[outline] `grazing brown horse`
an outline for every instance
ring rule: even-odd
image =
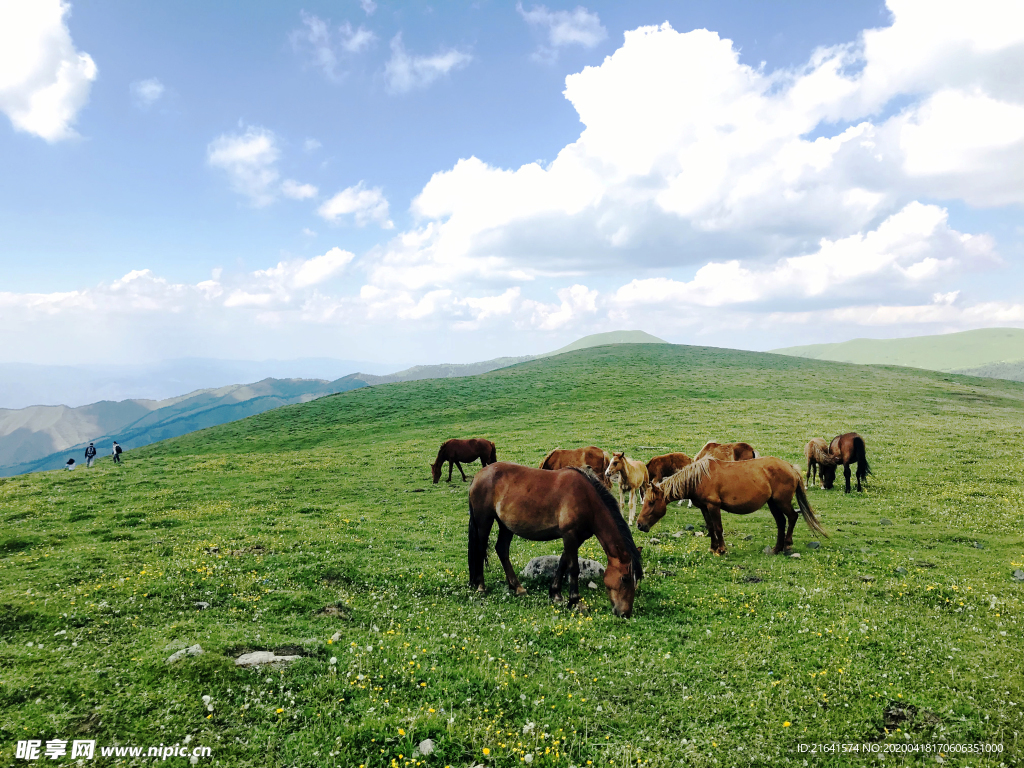
[[[562,578],[569,570],[569,605],[579,602],[578,579],[579,575],[578,548],[592,536],[596,536],[608,558],[604,581],[614,614],[628,619],[632,613],[636,586],[643,577],[640,553],[612,495],[590,469],[575,467],[551,472],[504,462],[487,467],[476,475],[469,492],[468,560],[471,585],[485,592],[483,563],[492,524],[497,521],[499,532],[495,548],[504,570],[509,588],[519,595],[526,594],[509,560],[509,547],[514,535],[533,541],[563,540],[564,549],[549,592],[552,601],[561,601]]]
[[[767,504],[777,524],[778,536],[773,552],[777,554],[792,545],[792,534],[799,513],[791,507],[794,495],[804,519],[813,532],[827,537],[809,504],[799,468],[774,456],[735,462],[718,460],[709,456],[693,463],[650,489],[645,499],[637,525],[641,531],[647,531],[663,517],[670,501],[687,498],[702,511],[711,540],[711,552],[722,554],[726,551],[721,520],[721,510],[736,514],[750,514]]]
[[[638,498],[642,500],[644,492],[649,485],[649,479],[646,465],[642,462],[633,460],[625,457],[623,452],[615,452],[604,474],[609,483],[617,475],[619,486],[619,502],[620,508],[624,502],[624,494],[628,494],[629,508],[629,525],[633,524],[636,512],[636,502]]]
[[[692,463],[692,459],[684,453],[671,453],[652,458],[652,459],[646,463],[649,479],[652,483],[660,481]]]
[[[595,446],[589,446],[584,448],[574,449],[555,449],[545,456],[540,465],[540,469],[555,470],[570,467],[579,467],[586,466],[591,468],[600,478],[607,488],[611,489],[611,482],[605,478],[604,474],[610,460],[609,456],[601,449]]]
[[[828,444],[825,440],[817,437],[811,439],[805,446],[804,452],[807,463],[807,469],[806,482],[809,487],[812,483],[812,474],[817,479],[819,472],[824,483],[824,469],[829,466],[835,467],[839,460],[828,452]]]
[[[437,484],[440,479],[445,461],[449,462],[449,472],[448,483],[452,477],[453,466],[457,466],[462,476],[463,482],[467,479],[460,462],[471,462],[479,459],[483,467],[496,462],[496,449],[494,443],[486,439],[475,438],[471,439],[449,439],[441,445],[435,461],[431,466],[433,483]]]
[[[837,464],[842,463],[844,468],[845,484],[845,493],[851,493],[851,477],[850,464],[856,462],[857,466],[856,471],[857,491],[862,492],[862,482],[866,481],[867,475],[872,473],[866,457],[866,452],[864,440],[859,434],[852,432],[836,436],[829,445],[828,451],[836,461],[830,466],[822,466],[821,473],[823,488],[830,489],[834,486]]]
[[[758,453],[746,442],[726,443],[717,443],[709,440],[693,459],[697,461],[708,455],[723,461],[740,461],[758,458]]]

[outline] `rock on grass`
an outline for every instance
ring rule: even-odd
[[[520,577],[528,579],[553,578],[561,556],[551,555],[532,558],[520,573]],[[579,563],[580,570],[579,579],[603,579],[605,568],[598,561],[580,558]]]

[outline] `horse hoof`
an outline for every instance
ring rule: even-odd
[[[524,587],[520,586],[516,588],[515,593],[518,596],[522,596],[527,594],[527,590]]]
[[[559,603],[563,602],[563,598],[561,594],[551,594],[550,598],[552,602]]]
[[[484,586],[483,585],[479,585],[476,591],[477,591],[478,594],[482,594],[486,592],[486,590]]]

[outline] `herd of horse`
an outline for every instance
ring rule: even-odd
[[[815,534],[827,537],[808,501],[802,469],[780,458],[760,456],[749,443],[706,443],[694,458],[678,452],[656,456],[646,463],[626,457],[622,451],[609,454],[597,446],[550,451],[537,469],[509,462],[498,462],[495,444],[487,439],[451,439],[442,444],[431,467],[433,483],[439,482],[446,461],[451,482],[453,465],[467,479],[461,464],[479,460],[484,468],[474,476],[469,492],[468,560],[471,585],[484,592],[484,568],[491,529],[496,522],[499,530],[495,549],[510,589],[517,594],[525,594],[508,557],[513,536],[535,541],[563,540],[563,550],[549,592],[552,601],[562,601],[562,582],[568,574],[570,607],[579,603],[579,547],[593,535],[609,559],[603,580],[615,615],[630,618],[637,585],[643,577],[641,551],[632,540],[631,525],[646,533],[665,516],[669,502],[687,500],[704,516],[712,553],[725,554],[721,511],[747,515],[767,505],[777,524],[777,539],[770,551],[775,555],[793,546],[793,530],[800,515]],[[837,436],[829,443],[814,437],[805,447],[807,484],[820,477],[823,489],[833,488],[838,465],[843,464],[847,493],[851,492],[851,464],[856,464],[857,491],[870,473],[863,437],[853,432]],[[629,521],[624,520],[620,508],[628,502]],[[618,502],[611,492],[613,482],[619,483]]]

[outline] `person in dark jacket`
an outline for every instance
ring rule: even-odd
[[[93,443],[90,443],[86,449],[84,454],[86,459],[86,464],[87,468],[91,468],[97,455],[97,451]]]
[[[122,453],[122,449],[120,445],[115,440],[113,443],[112,455],[115,463],[120,463],[121,460],[120,457]]]

